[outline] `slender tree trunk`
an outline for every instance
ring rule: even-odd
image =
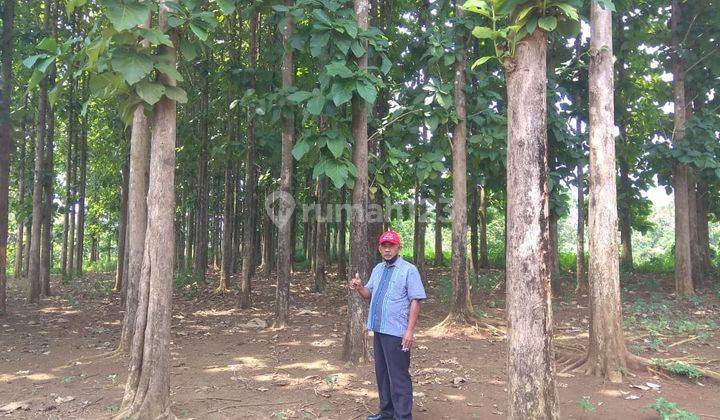
[[[317,205],[315,214],[316,218],[316,240],[314,245],[315,249],[313,280],[313,291],[318,292],[324,291],[326,284],[326,262],[327,258],[326,251],[326,232],[328,224],[327,211],[327,186],[328,182],[326,177],[321,177],[317,182],[316,197],[317,195]]]
[[[551,280],[551,286],[554,296],[559,296],[561,288],[561,282],[559,264],[559,255],[558,232],[558,217],[551,209],[549,219],[549,232],[550,254]]]
[[[582,159],[577,165],[576,176],[578,188],[577,195],[577,218],[576,263],[576,291],[579,293],[586,293],[589,287],[586,274],[585,263],[585,249],[584,245],[585,241],[585,193],[583,167]],[[581,120],[578,114],[576,117],[576,134],[579,139],[580,150],[582,151],[581,124]],[[580,103],[579,97],[577,102]]]
[[[454,69],[454,103],[457,119],[452,140],[452,186],[453,190],[452,207],[452,237],[451,270],[452,294],[449,314],[445,321],[453,321],[470,322],[475,316],[470,296],[470,289],[469,278],[467,274],[467,137],[466,102],[464,91],[466,80],[466,36],[462,33],[456,37],[456,44],[458,48]],[[460,1],[456,2],[455,13],[458,18],[462,18],[465,14]]]
[[[442,198],[441,194],[440,179],[435,188],[435,197],[436,203],[434,227],[435,254],[434,259],[434,265],[438,267],[443,265],[444,261],[442,246],[442,220],[444,208],[442,204]]]
[[[232,246],[233,226],[234,186],[232,158],[227,159],[225,173],[224,201],[223,218],[223,232],[222,241],[223,253],[221,265],[220,282],[218,289],[219,293],[229,290],[229,281],[232,271],[232,257],[233,255]],[[229,124],[234,127],[234,121]],[[228,115],[232,115],[231,111]]]
[[[187,236],[185,254],[185,260],[186,264],[185,268],[188,272],[192,270],[193,259],[194,235],[195,230],[194,228],[195,224],[194,207],[189,206],[188,210],[186,214],[186,226]]]
[[[633,267],[632,244],[631,213],[629,204],[631,192],[631,181],[629,175],[629,171],[627,158],[621,155],[619,158],[620,178],[619,182],[621,190],[620,195],[619,216],[620,228],[621,250],[620,265],[624,270],[632,271]],[[622,136],[626,135],[624,127],[621,127],[620,132]]]
[[[125,293],[125,305],[119,350],[123,352],[129,351],[135,331],[136,317],[138,312],[140,283],[142,274],[143,260],[145,249],[148,212],[148,191],[150,159],[148,121],[142,106],[138,106],[134,111],[130,145],[130,157],[128,197],[128,222],[127,232],[128,242],[127,283]]]
[[[292,200],[293,164],[292,150],[295,132],[294,128],[295,120],[294,110],[287,115],[283,115],[282,124],[281,166],[280,175],[280,194],[278,221],[278,256],[276,286],[275,313],[274,328],[283,328],[288,324],[289,316],[289,302],[292,264],[295,246],[293,233],[295,228],[293,210],[294,204]],[[283,59],[282,72],[282,86],[284,90],[292,89],[294,76],[293,55],[293,50],[290,43],[294,28],[292,16],[287,13],[282,28]],[[294,0],[285,0],[285,5],[291,7]]]
[[[40,251],[41,253],[41,237],[42,223],[43,165],[45,151],[46,121],[48,105],[47,95],[48,89],[48,80],[43,78],[40,82],[38,101],[38,110],[37,129],[35,147],[35,163],[34,168],[32,225],[31,230],[28,275],[29,290],[28,297],[28,301],[32,303],[39,302],[42,285],[41,280]],[[50,9],[50,0],[45,0],[45,11]],[[49,20],[49,15],[45,20]]]
[[[414,194],[414,205],[413,236],[413,261],[416,266],[418,266],[420,258],[420,252],[421,230],[422,229],[420,221],[420,206],[421,198],[419,181],[418,177],[415,177]]]
[[[7,253],[9,194],[9,160],[11,145],[11,133],[10,106],[12,95],[12,64],[14,8],[15,0],[5,0],[3,8],[3,26],[0,49],[2,55],[0,66],[0,170],[0,315],[4,315],[6,311],[7,258]],[[20,172],[20,177],[24,176]]]
[[[622,382],[622,371],[626,369],[627,352],[623,334],[619,279],[619,266],[617,250],[617,205],[614,125],[612,29],[611,11],[603,8],[596,3],[591,3],[591,28],[589,72],[589,146],[590,151],[589,162],[590,177],[589,200],[589,246],[590,324],[588,358],[585,367],[588,374],[603,376],[613,382]]]
[[[678,162],[673,170],[674,186],[675,216],[675,291],[679,296],[694,295],[692,268],[691,243],[689,209],[689,170],[687,166]],[[671,0],[672,11],[671,18],[671,49],[673,76],[674,118],[673,143],[678,144],[684,141],[686,125],[686,113],[685,80],[686,72],[684,63],[679,53],[682,34],[678,27],[680,23],[682,13],[680,0]]]
[[[41,294],[45,296],[51,296],[50,281],[50,270],[52,265],[53,221],[54,179],[54,158],[55,114],[54,109],[48,102],[47,111],[47,128],[45,140],[45,152],[43,180],[42,225],[41,238],[42,242],[40,263],[41,267],[41,281],[42,289]],[[52,37],[56,37],[56,30],[57,4],[51,1],[50,8],[46,9],[50,15],[50,23]],[[51,65],[48,80],[48,89],[56,84],[56,69],[55,64]]]
[[[75,255],[76,272],[79,276],[83,275],[84,240],[85,224],[85,203],[87,160],[87,141],[88,119],[86,114],[83,118],[80,137],[79,152],[79,163],[78,198],[76,232],[77,242],[75,247],[76,257]],[[83,83],[83,91],[87,93],[83,96],[87,97],[88,83],[86,78]]]
[[[479,264],[481,268],[489,268],[487,233],[487,222],[488,224],[487,211],[488,206],[486,186],[480,186],[480,193],[479,197],[480,203],[479,207],[480,211],[479,219],[480,225],[479,237],[480,241],[480,259]]]
[[[480,267],[479,265],[478,244],[478,223],[479,201],[478,187],[475,181],[470,184],[470,197],[471,205],[469,217],[470,233],[471,262],[474,275],[477,279]]]
[[[156,105],[152,133],[148,196],[148,214],[143,263],[139,285],[139,300],[127,382],[121,412],[117,418],[130,417],[160,419],[172,417],[170,411],[169,379],[170,375],[170,337],[174,241],[175,180],[176,104],[164,95]],[[168,4],[163,0],[160,4],[159,24],[161,28],[167,27]],[[159,52],[168,54],[171,58],[171,65],[175,66],[175,52],[173,48],[162,46]],[[163,74],[160,79],[164,84],[174,86],[176,82]],[[173,39],[177,36],[171,32]]]
[[[75,266],[74,264],[75,258],[76,204],[77,174],[78,170],[77,168],[79,151],[78,153],[78,134],[77,119],[75,115],[75,125],[76,125],[73,142],[75,146],[71,163],[71,176],[69,180],[71,187],[71,195],[68,203],[69,209],[68,247],[67,264],[66,270],[71,279],[74,273]]]
[[[128,221],[129,169],[130,163],[127,158],[122,168],[121,179],[121,190],[120,211],[120,215],[118,233],[118,254],[116,267],[114,291],[119,291],[126,287],[121,283],[124,277],[125,263],[125,253],[127,234],[126,236]]]
[[[98,260],[98,241],[97,237],[94,233],[91,237],[91,246],[90,257],[90,261],[94,263]]]
[[[67,132],[66,176],[65,181],[65,203],[63,219],[63,231],[61,257],[61,270],[63,277],[68,277],[68,259],[70,224],[70,216],[72,204],[72,186],[73,150],[75,127],[74,105],[75,85],[75,81],[71,71],[70,79],[68,85],[68,103],[67,111],[68,115]]]
[[[697,219],[698,239],[700,258],[700,265],[699,269],[703,278],[711,274],[712,266],[710,256],[709,229],[708,213],[709,209],[709,194],[707,184],[701,181],[697,186]]]
[[[349,277],[347,270],[346,239],[347,219],[347,213],[344,205],[347,199],[347,190],[345,186],[343,186],[340,193],[341,197],[341,208],[338,245],[338,276],[341,280]]]
[[[537,30],[516,45],[515,57],[504,60],[508,98],[507,199],[507,241],[506,260],[507,292],[509,397],[508,419],[558,419],[558,403],[554,380],[554,358],[552,342],[552,321],[550,281],[548,225],[549,207],[547,156],[546,54],[547,48],[547,32]]]
[[[698,233],[697,212],[697,201],[696,182],[697,178],[695,170],[691,169],[689,173],[688,204],[689,221],[691,252],[693,286],[696,291],[701,285],[703,281],[700,252],[700,245]]]
[[[353,154],[353,162],[357,169],[357,175],[352,193],[352,199],[350,229],[350,273],[357,273],[365,283],[369,278],[370,271],[369,262],[370,258],[368,246],[367,229],[368,186],[368,164],[367,103],[355,92],[352,99],[352,132],[354,141]],[[362,298],[353,290],[348,290],[348,316],[346,330],[344,339],[342,359],[354,363],[358,363],[366,360],[368,355],[365,329],[366,305]],[[368,27],[368,13],[369,5],[367,0],[354,0],[354,9],[359,29],[364,32]],[[361,71],[367,68],[368,54],[366,53],[356,60]]]
[[[254,271],[253,253],[255,252],[255,214],[256,210],[255,201],[256,176],[255,163],[255,143],[254,120],[255,109],[251,106],[247,112],[247,136],[245,174],[245,193],[244,210],[243,257],[241,279],[240,307],[249,308],[251,301],[251,282]],[[248,70],[251,75],[250,89],[254,89],[255,83],[254,73],[257,59],[257,32],[259,16],[259,12],[253,11],[250,22],[248,43],[249,47],[248,60]]]
[[[205,275],[208,264],[208,149],[209,101],[209,64],[211,53],[208,52],[201,67],[202,89],[200,97],[200,126],[199,151],[197,175],[196,221],[194,273],[203,283],[205,280]]]
[[[23,120],[23,135],[19,143],[18,176],[18,193],[19,207],[23,210],[25,206],[26,186],[26,167],[25,163],[26,159],[26,147],[27,135],[26,122]],[[14,272],[15,279],[20,279],[23,275],[24,246],[25,225],[26,217],[22,216],[24,212],[19,212],[16,214],[17,234],[17,247],[16,245]],[[1,131],[5,132],[5,129],[0,127]]]

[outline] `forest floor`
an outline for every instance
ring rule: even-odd
[[[274,284],[261,274],[254,281],[253,309],[239,310],[236,294],[214,295],[214,275],[205,286],[178,278],[173,309],[171,390],[172,410],[180,418],[297,418],[358,419],[376,411],[377,399],[372,361],[360,366],[345,365],[340,359],[346,312],[346,284],[331,273],[325,294],[310,293],[311,280],[306,272],[296,272],[293,278],[290,328],[280,331],[269,330],[273,314]],[[106,356],[118,343],[122,315],[118,295],[111,292],[111,274],[89,274],[68,284],[53,283],[57,296],[43,299],[39,305],[25,305],[22,286],[11,281],[7,317],[0,319],[0,418],[110,418],[118,409],[123,394],[127,363],[124,358]],[[489,419],[506,417],[506,352],[504,336],[485,332],[432,335],[430,329],[444,318],[449,291],[449,269],[428,269],[427,276],[430,286],[429,299],[423,303],[412,358],[415,403],[414,414],[417,419]],[[703,291],[695,300],[677,300],[672,294],[672,277],[652,275],[622,275],[626,335],[630,351],[648,358],[679,358],[713,370],[720,370],[720,293],[717,288]],[[556,382],[562,418],[654,419],[660,416],[647,406],[661,397],[702,418],[720,418],[720,385],[703,378],[695,379],[644,369],[629,372],[622,384],[615,384],[574,372],[563,372],[560,364]],[[587,296],[575,296],[570,285],[567,293],[553,300],[557,343],[563,349],[581,351],[586,342],[588,321]],[[504,301],[501,271],[486,271],[474,285],[474,304],[485,320],[502,326]]]

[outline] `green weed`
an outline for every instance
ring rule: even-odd
[[[663,420],[699,420],[699,417],[695,414],[679,408],[676,403],[673,403],[662,398],[658,398],[655,402],[646,406],[646,409],[654,410],[660,415]]]
[[[579,404],[582,410],[587,413],[593,412],[597,409],[596,408],[594,404],[590,402],[589,397],[583,397],[579,402]]]
[[[668,371],[682,376],[686,376],[691,379],[699,379],[702,375],[697,367],[693,365],[677,361],[670,362],[660,359],[655,358],[651,360],[654,366],[664,369]]]

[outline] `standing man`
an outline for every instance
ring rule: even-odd
[[[367,417],[367,420],[393,419],[398,420],[412,419],[412,409],[413,401],[411,377],[409,373],[410,351],[414,338],[414,331],[420,308],[420,301],[427,297],[417,268],[399,256],[401,245],[399,236],[396,231],[389,230],[380,235],[378,249],[384,261],[374,267],[367,285],[363,286],[358,274],[351,280],[349,287],[355,291],[366,300],[371,300],[367,326],[374,333],[374,348],[375,370],[379,396],[379,413]]]

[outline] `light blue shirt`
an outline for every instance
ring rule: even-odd
[[[408,315],[411,301],[416,299],[421,300],[427,298],[418,270],[414,265],[398,256],[394,263],[390,264],[383,261],[375,266],[366,287],[370,290],[371,294],[370,308],[368,317],[367,328],[375,332],[402,337],[408,325]]]

